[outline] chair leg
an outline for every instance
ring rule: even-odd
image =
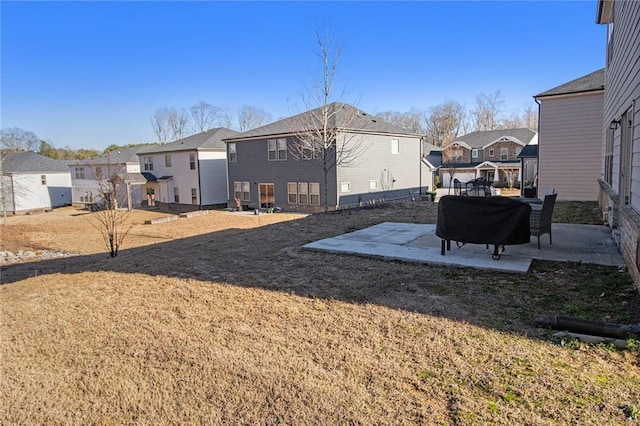
[[[550,241],[550,245],[552,245],[552,233],[550,228],[549,233]]]
[[[538,244],[538,248],[540,251],[541,246],[540,245],[540,237],[538,234],[537,238],[538,242],[537,240]]]

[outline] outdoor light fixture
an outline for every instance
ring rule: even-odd
[[[621,119],[615,120],[616,119],[612,120],[610,124],[609,129],[614,130],[616,130],[619,126],[621,122]]]

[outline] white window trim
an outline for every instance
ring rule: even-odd
[[[350,193],[351,191],[351,186],[350,182],[342,182],[340,185],[341,193]],[[346,185],[346,189],[345,191],[345,187]]]
[[[476,160],[479,156],[479,150],[477,149],[472,149],[472,153],[471,153],[472,158],[476,158]]]
[[[399,139],[392,139],[391,142],[391,154],[396,155],[400,154],[400,148]]]

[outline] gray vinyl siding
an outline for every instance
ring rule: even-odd
[[[228,162],[229,199],[231,203],[234,198],[234,181],[249,181],[251,185],[250,201],[242,204],[257,207],[259,201],[258,184],[274,184],[275,205],[289,210],[287,182],[316,182],[320,184],[320,205],[323,205],[324,183],[324,177],[320,164],[320,160],[298,160],[292,157],[291,152],[287,152],[287,160],[268,161],[268,148],[267,139],[236,141],[236,162]],[[336,193],[335,170],[328,177],[329,184],[328,199],[330,207],[336,205]],[[288,137],[286,142],[290,145],[292,138]]]
[[[200,205],[207,206],[222,204],[226,204],[228,200],[227,196],[226,153],[223,151],[200,151],[198,154],[198,166],[200,183],[199,195]],[[191,201],[191,197],[189,193],[189,202]]]
[[[555,187],[559,200],[588,201],[597,201],[599,189],[598,180],[602,175],[602,139],[601,135],[603,103],[603,92],[595,92],[591,94],[583,94],[543,98],[539,99],[540,103],[539,138],[539,188]]]
[[[410,189],[419,189],[421,185],[421,161],[420,142],[419,138],[404,137],[389,135],[367,135],[361,137],[359,142],[364,150],[353,167],[339,167],[337,175],[338,196],[342,197],[379,192],[389,192],[396,191],[405,192],[407,197]],[[392,139],[399,140],[399,154],[392,154]],[[352,190],[348,193],[340,192],[342,182],[349,182]],[[378,189],[370,189],[370,181],[378,181]],[[422,186],[428,186],[428,182],[424,182]],[[393,198],[402,198],[396,194]],[[339,204],[344,204],[339,200]]]
[[[606,68],[605,79],[604,121],[602,125],[601,136],[605,141],[610,122],[615,119],[619,119],[628,109],[633,107],[633,134],[632,148],[633,156],[631,190],[631,205],[636,211],[640,211],[640,106],[638,105],[640,97],[640,5],[636,1],[622,2],[617,0],[614,4],[614,26],[611,59]],[[614,144],[613,175],[612,190],[617,193],[619,189],[620,147],[620,129],[614,133]]]

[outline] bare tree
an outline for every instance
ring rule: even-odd
[[[193,122],[194,133],[200,133],[214,127],[218,119],[218,116],[220,112],[220,108],[207,103],[204,101],[200,101],[189,109],[191,121]]]
[[[262,109],[251,106],[243,106],[238,113],[238,117],[239,131],[244,132],[255,128],[260,127],[272,121],[272,116],[264,110]]]
[[[119,167],[109,163],[105,166],[99,165],[92,166],[92,171],[97,183],[99,190],[95,206],[95,211],[88,219],[92,226],[98,230],[109,253],[112,258],[117,256],[120,248],[133,225],[129,220],[132,210],[128,194],[129,188],[124,179],[126,175],[125,166]],[[127,208],[123,208],[126,199]]]
[[[500,129],[502,126],[502,116],[505,102],[500,90],[499,90],[492,94],[481,94],[476,97],[475,102],[475,108],[472,113],[475,129],[477,131],[484,131]]]
[[[421,134],[425,134],[425,129],[423,123],[425,121],[424,114],[414,108],[404,113],[392,111],[387,111],[376,114],[385,121],[416,133]]]
[[[538,131],[538,114],[536,110],[530,105],[525,105],[522,110],[514,110],[510,118],[505,120],[503,123],[503,128],[507,129],[520,128],[527,128],[534,131]]]
[[[506,178],[509,186],[509,189],[513,189],[515,182],[517,182],[520,171],[520,169],[514,168],[510,169],[503,169],[501,170]]]
[[[160,143],[163,143],[175,141],[184,137],[188,120],[188,115],[185,109],[167,108],[161,108],[155,112],[152,118],[151,123]]]
[[[32,151],[36,152],[38,150],[41,140],[35,133],[16,127],[0,130],[0,150],[3,152],[12,152],[16,153],[19,152]]]
[[[430,108],[428,114],[425,118],[424,132],[426,141],[438,147],[443,147],[449,145],[460,133],[461,128],[466,115],[464,106],[454,100],[450,100],[440,105]]]
[[[288,148],[294,158],[301,160],[309,160],[311,165],[320,168],[323,174],[323,201],[325,213],[329,210],[328,199],[328,181],[330,173],[338,167],[346,167],[353,166],[364,150],[361,138],[350,130],[354,129],[356,121],[362,117],[362,112],[356,108],[339,102],[331,102],[334,94],[337,71],[343,50],[343,46],[333,41],[327,32],[323,39],[316,31],[316,37],[318,45],[317,55],[320,60],[321,67],[320,72],[312,77],[313,82],[301,99],[309,111],[291,118],[293,139]]]

